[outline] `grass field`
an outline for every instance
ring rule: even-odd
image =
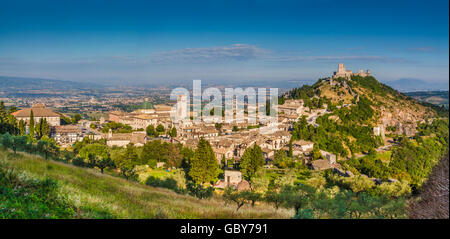
[[[190,196],[179,194],[166,189],[147,186],[136,182],[132,182],[121,178],[101,173],[93,169],[82,168],[60,162],[45,160],[39,156],[35,156],[21,153],[14,157],[11,153],[0,149],[0,160],[6,162],[8,166],[35,178],[42,179],[49,178],[57,181],[60,193],[68,198],[69,202],[76,208],[75,218],[289,218],[293,216],[293,211],[284,209],[277,210],[270,205],[262,204],[252,207],[246,205],[236,213],[234,205],[225,205],[223,200],[218,195],[210,199],[198,199]]]
[[[379,159],[384,163],[388,164],[390,161],[392,153],[392,151],[384,151],[386,152],[377,153],[376,158],[377,159]]]

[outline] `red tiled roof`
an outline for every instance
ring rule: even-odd
[[[39,107],[35,107],[23,109],[12,113],[13,116],[18,117],[30,117],[31,111],[32,109],[33,113],[33,116],[36,117],[60,117],[60,115],[56,113],[52,110],[51,109],[40,106]]]

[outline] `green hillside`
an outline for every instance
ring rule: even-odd
[[[386,134],[395,135],[401,135],[406,132],[405,127],[409,132],[408,136],[412,136],[417,126],[416,122],[439,117],[437,110],[431,107],[425,106],[386,85],[379,82],[372,76],[362,77],[353,75],[350,79],[343,78],[331,79],[327,78],[319,80],[311,86],[305,85],[300,88],[296,88],[284,94],[280,103],[288,99],[300,99],[304,101],[304,105],[310,110],[326,109],[328,113],[316,118],[316,126],[308,124],[305,118],[300,119],[293,127],[292,135],[296,139],[302,139],[311,141],[318,145],[319,149],[325,150],[336,154],[343,158],[349,158],[382,146],[386,143],[380,137],[376,137],[373,133],[373,128],[379,126],[385,128]]]
[[[10,152],[0,149],[0,208],[0,218],[290,218],[295,214],[287,209],[275,210],[271,205],[264,205],[246,206],[235,213],[235,205],[226,205],[220,197],[215,196],[210,199],[198,199],[190,196],[178,194],[166,189],[151,187],[114,176],[102,174],[96,170],[78,167],[64,163],[44,159],[39,156],[34,156],[23,153],[19,153],[15,156]]]

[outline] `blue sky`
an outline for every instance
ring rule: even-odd
[[[2,3],[0,9],[0,75],[46,78],[79,81],[91,81],[115,84],[130,84],[189,81],[193,79],[220,81],[259,81],[312,80],[332,74],[340,61],[353,70],[370,68],[379,81],[389,81],[404,78],[413,78],[433,82],[449,82],[449,1],[327,1],[323,0],[307,1],[238,1],[228,0],[190,1],[32,1],[16,0]]]

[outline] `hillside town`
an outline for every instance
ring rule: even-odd
[[[146,97],[133,111],[112,110],[103,112],[99,118],[79,119],[75,122],[61,124],[64,118],[71,118],[65,114],[46,107],[44,103],[35,104],[28,108],[21,109],[13,113],[18,121],[23,121],[27,133],[31,116],[36,123],[44,118],[51,128],[50,135],[61,148],[73,146],[76,142],[81,141],[86,137],[93,140],[104,139],[109,147],[125,147],[130,143],[138,147],[156,139],[171,143],[179,143],[186,147],[194,149],[201,138],[208,140],[215,154],[218,163],[230,166],[238,162],[246,150],[256,145],[261,148],[266,162],[266,167],[270,167],[276,151],[283,150],[287,152],[291,151],[292,156],[297,158],[305,164],[309,164],[312,170],[324,170],[332,168],[341,172],[341,167],[337,161],[345,158],[327,151],[319,150],[324,159],[311,161],[311,153],[314,148],[314,142],[303,140],[291,140],[291,132],[294,124],[303,117],[309,125],[317,127],[316,118],[331,113],[326,104],[318,108],[311,109],[304,105],[303,99],[286,99],[282,104],[278,105],[278,122],[256,123],[249,123],[247,113],[241,121],[217,123],[204,121],[179,120],[173,121],[170,114],[187,114],[172,104],[162,104],[152,105]],[[370,75],[370,70],[353,73],[342,64],[338,64],[338,71],[334,72],[333,76],[326,79],[332,85],[334,80],[340,77],[348,78],[356,75],[365,77]],[[391,147],[393,142],[385,138],[385,128],[390,124],[401,124],[394,121],[381,124],[373,127],[373,135],[382,137],[385,142],[384,149]],[[112,123],[120,127],[127,128],[126,132],[119,130],[108,129],[107,125]],[[150,127],[154,129],[160,128],[158,135],[149,135],[148,131]],[[415,127],[404,129],[405,135],[413,135]],[[350,107],[354,104],[343,104],[336,107]],[[351,172],[343,172],[342,175],[351,175]],[[336,121],[336,116],[329,116]],[[388,121],[385,116],[382,121]]]
[[[81,119],[75,124],[60,125],[61,119],[64,115],[51,109],[42,104],[36,104],[29,108],[22,109],[13,113],[18,121],[23,120],[28,127],[32,111],[37,122],[45,118],[51,127],[51,136],[62,147],[70,146],[86,137],[91,137],[95,139],[106,139],[108,145],[123,147],[130,143],[137,145],[144,145],[147,141],[155,139],[145,134],[145,129],[151,125],[155,127],[161,125],[166,129],[176,128],[177,136],[171,137],[163,133],[157,138],[171,142],[181,143],[185,145],[195,145],[200,138],[208,139],[213,147],[218,159],[224,157],[228,159],[239,160],[246,148],[256,144],[262,147],[268,160],[273,157],[273,151],[288,147],[290,139],[289,130],[293,122],[303,115],[308,116],[308,121],[314,124],[314,118],[327,112],[323,110],[310,110],[304,107],[301,100],[288,100],[285,104],[279,106],[279,121],[277,125],[269,125],[249,124],[245,122],[237,124],[223,123],[218,127],[213,123],[202,122],[197,124],[184,122],[172,122],[170,115],[173,107],[169,105],[154,105],[151,110],[142,108],[131,112],[115,111],[108,112],[106,117],[102,117],[98,120],[91,120]],[[104,134],[101,130],[103,125],[109,122],[113,122],[130,126],[133,132],[128,133],[114,133],[110,131]],[[312,147],[312,142],[294,141],[294,155],[302,153],[307,154]],[[91,125],[98,125],[98,128],[92,128]]]
[[[355,73],[338,63],[338,69],[332,76],[320,79],[312,86],[307,85],[279,94],[274,107],[272,100],[266,99],[266,105],[252,105],[248,100],[240,103],[237,96],[232,101],[232,111],[228,112],[226,107],[222,114],[214,114],[215,106],[208,110],[205,100],[196,105],[185,95],[178,95],[175,103],[168,92],[154,95],[128,96],[121,94],[114,99],[90,97],[87,104],[77,104],[77,109],[72,111],[62,103],[55,108],[56,101],[28,98],[25,107],[11,105],[11,98],[5,99],[9,108],[2,102],[1,106],[2,118],[2,130],[8,132],[0,136],[0,143],[4,146],[42,154],[45,159],[52,157],[77,166],[100,169],[102,175],[106,169],[108,173],[151,186],[168,188],[178,193],[186,193],[199,198],[211,197],[214,193],[238,204],[237,210],[245,203],[252,203],[265,200],[278,206],[278,198],[272,196],[287,192],[291,186],[303,187],[307,185],[322,189],[328,180],[338,187],[366,187],[384,194],[405,195],[424,181],[426,174],[416,177],[417,171],[424,172],[424,168],[419,167],[390,169],[392,161],[404,160],[401,150],[405,147],[416,147],[405,142],[413,141],[420,145],[426,143],[434,157],[422,159],[429,161],[425,169],[428,173],[444,149],[439,145],[445,145],[448,120],[439,108],[425,107],[375,80],[369,70]],[[255,110],[265,109],[262,115]],[[200,114],[194,108],[201,108]]]
[[[68,116],[47,107],[42,103],[36,104],[29,108],[20,109],[12,114],[19,120],[23,120],[27,127],[30,120],[31,112],[33,112],[35,122],[45,118],[51,127],[52,131],[52,137],[63,147],[68,146],[87,137],[92,137],[96,139],[106,139],[109,145],[124,146],[131,142],[135,144],[143,144],[152,138],[145,135],[145,129],[151,125],[155,127],[162,125],[165,129],[176,128],[178,135],[173,137],[163,134],[158,137],[171,142],[178,142],[184,145],[195,145],[199,138],[206,138],[211,142],[219,158],[224,156],[238,160],[245,149],[256,143],[266,150],[268,159],[273,155],[272,151],[286,147],[290,140],[289,130],[292,122],[296,122],[301,116],[305,115],[310,123],[314,124],[315,118],[326,113],[326,109],[311,110],[303,106],[302,100],[287,100],[285,104],[278,106],[279,114],[277,125],[261,125],[254,123],[250,124],[245,121],[241,123],[222,123],[219,128],[213,123],[202,122],[198,123],[186,122],[172,122],[170,115],[173,113],[172,105],[159,105],[149,106],[144,103],[141,108],[128,112],[114,110],[105,113],[105,117],[101,117],[97,120],[80,119],[77,124],[61,125],[61,118]],[[102,126],[109,122],[113,122],[130,126],[133,132],[129,133],[101,133]],[[295,147],[299,147],[296,154],[300,152],[307,153],[309,147],[310,143],[306,142],[294,142]],[[99,125],[96,129],[91,128],[91,125]],[[139,137],[140,133],[146,137]]]

